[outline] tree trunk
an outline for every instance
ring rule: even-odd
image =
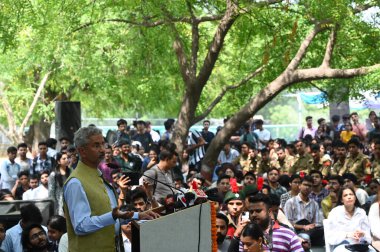
[[[201,90],[197,89],[195,85],[189,85],[184,96],[184,99],[181,106],[179,116],[178,114],[178,119],[175,125],[172,141],[177,145],[177,150],[180,155],[180,158],[182,158],[182,153],[185,147],[188,134],[190,128],[194,123],[195,112],[201,95]]]
[[[347,94],[349,94],[349,87],[347,86],[342,86],[341,89],[337,90],[334,91],[334,100],[330,101],[329,102],[329,110],[330,118],[334,115],[339,115],[342,120],[342,115],[351,113],[350,112],[349,101]],[[343,98],[346,97],[348,98]]]
[[[24,141],[29,145],[27,146],[32,146],[32,153],[34,154],[38,153],[38,143],[42,141],[46,141],[50,136],[51,123],[49,122],[45,122],[43,118],[37,122],[33,122],[24,138]]]

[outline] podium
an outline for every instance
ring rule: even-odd
[[[159,218],[154,220],[146,221],[132,221],[132,252],[175,252],[179,251],[184,252],[207,252],[212,250],[211,223],[211,207],[209,202],[207,202],[202,204],[193,206],[177,212]]]

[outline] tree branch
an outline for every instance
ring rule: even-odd
[[[296,54],[289,64],[286,69],[288,71],[293,71],[297,69],[304,56],[306,55],[307,50],[315,36],[324,29],[326,29],[327,28],[322,28],[322,25],[316,25],[314,28],[307,36],[303,41],[300,46],[297,53]]]
[[[335,46],[337,31],[337,27],[333,27],[335,28],[332,28],[326,47],[325,55],[323,61],[321,65],[321,67],[324,67],[329,68],[330,66],[331,61],[334,47]]]
[[[188,63],[188,60],[185,52],[183,42],[182,44],[181,38],[173,22],[168,22],[169,27],[171,28],[175,36],[175,39],[173,43],[173,48],[177,56],[177,60],[179,65],[182,77],[185,83],[188,84],[191,78],[190,74],[191,75]],[[169,12],[163,7],[162,6],[162,11],[165,13],[169,20],[172,19]]]
[[[375,64],[375,65],[364,67],[348,69],[339,69],[323,68],[319,67],[317,68],[301,69],[294,71],[294,78],[295,82],[309,81],[314,80],[322,79],[337,78],[346,79],[355,77],[367,74],[376,70],[380,69],[380,64]]]
[[[355,6],[353,9],[353,13],[356,14],[367,10],[373,7],[378,6],[378,4],[376,2],[372,1],[372,3],[363,4]]]
[[[89,27],[100,23],[112,22],[128,24],[136,26],[149,27],[155,27],[163,25],[167,25],[169,23],[175,23],[179,22],[183,23],[187,23],[191,24],[192,22],[192,18],[190,17],[173,17],[169,20],[160,20],[152,21],[150,17],[149,19],[144,19],[144,21],[139,21],[120,18],[110,18],[102,19],[85,23],[71,31],[71,33],[77,32],[78,31]],[[198,23],[221,20],[220,19],[224,16],[222,15],[213,15],[209,16],[205,16],[196,18],[196,22]]]
[[[237,11],[237,7],[232,1],[227,1],[227,8],[225,13],[217,28],[212,41],[209,47],[208,51],[201,69],[198,76],[198,83],[203,87],[207,82],[211,74],[217,59],[224,43],[224,39],[232,25],[237,18],[239,14]]]
[[[249,82],[250,80],[263,71],[264,67],[265,66],[261,66],[254,71],[250,73],[245,77],[237,83],[233,85],[223,87],[223,88],[217,97],[213,100],[205,111],[201,114],[197,116],[192,120],[194,124],[202,120],[208,116],[208,115],[212,110],[222,99],[227,92],[238,88]]]
[[[0,132],[2,132],[6,137],[10,137],[7,135],[9,135],[9,131],[8,133],[7,131],[4,127],[4,126],[0,124]]]
[[[46,73],[41,81],[37,90],[34,96],[34,98],[22,123],[19,129],[19,134],[23,134],[22,133],[26,125],[30,119],[32,115],[34,109],[37,103],[38,99],[39,99],[44,88],[46,83],[47,83],[49,77],[52,72],[50,71]]]
[[[325,90],[317,86],[313,81],[311,81],[307,82],[311,84],[310,85],[317,89],[326,95],[328,95],[328,92]]]
[[[0,82],[0,94],[1,102],[5,112],[7,118],[9,130],[9,132],[16,132],[16,124],[14,114],[12,108],[9,103],[7,97],[4,96],[3,90],[5,86],[6,85],[2,82]]]
[[[198,23],[194,14],[192,6],[190,2],[186,0],[187,6],[191,15],[192,23],[191,22],[192,30],[192,40],[191,57],[190,68],[192,77],[194,77],[196,76],[197,66],[198,55],[199,47],[199,26],[198,28],[199,23]]]

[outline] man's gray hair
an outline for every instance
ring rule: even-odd
[[[88,144],[89,138],[94,135],[102,135],[102,130],[96,127],[90,126],[88,127],[83,127],[77,130],[74,134],[74,144],[76,148],[84,146],[87,144]]]

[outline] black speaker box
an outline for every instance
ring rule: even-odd
[[[69,141],[73,144],[74,134],[81,126],[81,109],[80,102],[64,101],[57,101],[55,104],[55,127],[56,139],[58,140],[62,137],[66,137],[71,140]]]

